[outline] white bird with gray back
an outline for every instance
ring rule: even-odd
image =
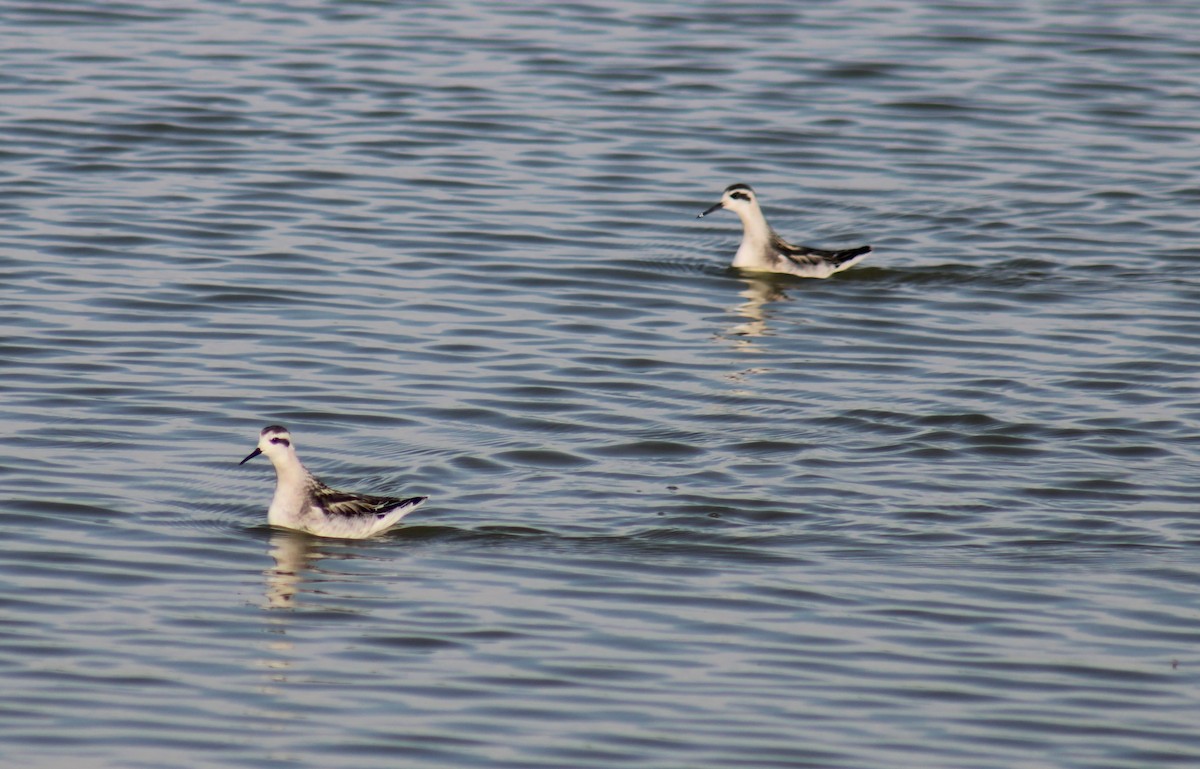
[[[262,429],[257,448],[242,460],[241,465],[262,453],[273,463],[277,477],[276,489],[268,511],[268,524],[293,529],[324,537],[354,539],[366,538],[386,531],[427,500],[425,496],[398,498],[365,495],[334,490],[312,475],[300,461],[288,430],[275,424]]]
[[[748,185],[737,183],[726,188],[720,201],[699,214],[698,219],[719,209],[729,210],[738,215],[743,225],[743,237],[732,263],[733,267],[749,271],[781,273],[810,278],[824,278],[853,266],[872,251],[870,245],[841,250],[827,250],[792,244],[780,237],[767,222],[752,188]]]

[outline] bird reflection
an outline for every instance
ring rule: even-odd
[[[739,279],[746,285],[739,295],[747,300],[731,310],[742,319],[721,336],[731,340],[737,349],[752,350],[759,349],[753,340],[770,332],[767,325],[768,314],[765,306],[770,302],[790,300],[778,278],[761,276],[744,276]]]
[[[270,545],[270,553],[275,562],[273,567],[265,570],[267,608],[291,608],[299,585],[303,579],[303,572],[307,570],[313,557],[313,538],[300,532],[277,530],[271,532]]]
[[[269,552],[274,561],[274,565],[264,570],[266,609],[271,610],[293,608],[295,596],[304,577],[304,573],[310,569],[313,558],[313,538],[300,532],[284,530],[272,530],[269,542]],[[263,657],[257,661],[261,667],[270,672],[262,687],[262,693],[274,696],[280,693],[277,687],[288,682],[292,662],[293,642],[286,637],[288,620],[284,614],[277,614],[267,619],[268,631],[274,636],[262,646]]]

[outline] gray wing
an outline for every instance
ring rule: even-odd
[[[772,241],[772,246],[779,254],[795,264],[802,266],[812,266],[824,263],[839,265],[855,257],[868,252],[872,250],[870,246],[864,246],[841,250],[827,250],[792,244],[775,235]]]
[[[398,498],[365,495],[335,490],[313,477],[312,481],[314,485],[312,492],[314,499],[327,515],[351,517],[366,516],[381,517],[398,508],[411,506],[425,500],[427,497]]]

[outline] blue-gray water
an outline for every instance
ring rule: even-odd
[[[630,2],[529,5],[460,2],[32,2],[0,4],[0,293],[3,297],[0,555],[0,765],[16,767],[843,767],[999,769],[1193,767],[1200,763],[1200,483],[1200,224],[1200,6],[1189,2]],[[377,541],[313,541],[264,526],[274,476],[266,460],[237,465],[269,423],[288,425],[308,466],[335,487],[432,497],[402,528]],[[875,245],[866,263],[826,281],[750,278],[727,270],[741,227],[730,213],[695,219],[731,182],[753,183],[782,234],[818,246]]]

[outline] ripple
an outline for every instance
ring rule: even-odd
[[[0,476],[9,489],[0,572],[11,583],[0,660],[10,675],[0,739],[14,763],[235,764],[486,766],[1015,766],[1035,754],[1072,766],[1194,765],[1200,751],[1194,728],[1195,456],[1195,209],[1191,14],[1180,5],[1101,15],[1087,8],[836,5],[719,10],[674,3],[520,9],[451,1],[432,10],[374,4],[237,6],[190,0],[153,6],[12,4],[0,83],[7,107],[0,264],[12,328],[0,350],[8,397]],[[318,541],[266,526],[271,469],[236,466],[260,426],[277,421],[302,435],[305,462],[336,486],[430,494],[421,516],[376,541]],[[873,243],[873,260],[827,282],[741,274],[727,267],[740,235],[735,218],[694,219],[732,181],[753,182],[780,232],[803,243]]]

